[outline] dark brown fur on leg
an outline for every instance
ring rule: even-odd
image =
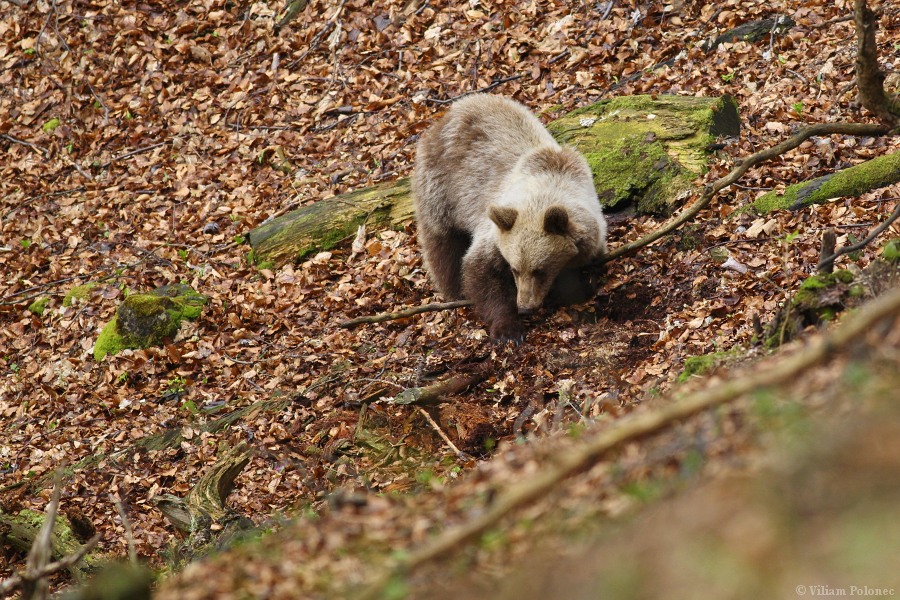
[[[446,300],[457,300],[463,298],[462,268],[463,258],[471,243],[471,236],[464,232],[456,230],[437,232],[432,232],[428,227],[420,227],[419,237],[429,272],[439,290]]]
[[[466,255],[463,266],[463,291],[466,298],[473,301],[478,315],[488,326],[491,337],[499,341],[513,341],[517,343],[524,339],[525,329],[518,315],[516,303],[516,286],[510,268],[497,249]]]

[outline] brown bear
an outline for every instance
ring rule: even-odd
[[[606,252],[606,224],[586,159],[574,150],[561,147],[527,108],[508,98],[475,93],[454,103],[448,112],[423,134],[418,144],[413,179],[413,192],[419,237],[427,270],[441,293],[447,299],[469,299],[495,339],[520,341],[525,333],[519,315],[528,314],[541,306],[558,275],[565,269],[586,265]]]

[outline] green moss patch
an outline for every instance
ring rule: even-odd
[[[895,262],[900,261],[900,237],[889,241],[882,249],[881,254],[884,260],[891,262]]]
[[[83,301],[89,298],[91,291],[99,284],[96,282],[89,282],[82,285],[72,287],[66,294],[62,303],[64,307],[71,307],[75,299]]]
[[[30,312],[38,316],[42,316],[44,314],[45,310],[51,299],[50,297],[45,296],[37,299],[30,304],[27,309]]]
[[[685,359],[684,369],[677,379],[678,383],[683,383],[692,377],[704,375],[719,366],[733,361],[742,354],[742,350],[738,348],[734,348],[726,351],[715,352],[703,355],[689,357]]]

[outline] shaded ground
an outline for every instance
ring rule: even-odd
[[[749,3],[728,10],[688,3],[673,13],[656,4],[615,4],[605,16],[600,6],[549,2],[513,7],[431,2],[409,11],[403,3],[313,5],[277,38],[271,34],[275,5],[208,2],[176,7],[156,3],[36,2],[0,11],[0,111],[9,116],[0,129],[0,240],[3,275],[0,290],[0,509],[43,508],[50,493],[46,475],[64,463],[75,468],[63,492],[62,509],[81,513],[102,534],[101,551],[124,556],[127,539],[109,493],[126,501],[139,555],[159,567],[178,538],[151,500],[160,493],[184,495],[223,446],[247,441],[256,451],[228,502],[259,523],[295,510],[325,515],[360,491],[370,492],[364,511],[382,518],[365,522],[369,552],[420,542],[490,481],[520,475],[515,451],[501,452],[495,461],[457,459],[419,411],[374,400],[417,384],[491,364],[491,379],[429,412],[460,449],[481,460],[513,446],[521,435],[543,436],[619,416],[671,389],[686,357],[751,344],[754,314],[766,322],[816,262],[821,230],[837,226],[843,244],[885,218],[899,193],[895,186],[854,200],[761,219],[727,216],[761,192],[897,149],[896,140],[831,138],[811,141],[781,161],[758,169],[701,215],[695,227],[610,267],[595,303],[540,314],[522,347],[493,346],[470,311],[434,314],[348,331],[337,327],[345,318],[422,303],[434,294],[422,270],[413,230],[370,233],[362,256],[349,260],[349,245],[275,271],[249,266],[240,235],[267,218],[316,199],[409,173],[415,138],[445,107],[438,102],[516,75],[494,91],[514,96],[548,117],[608,95],[644,92],[737,96],[746,128],[740,142],[725,150],[709,178],[728,170],[732,158],[771,144],[802,123],[859,118],[850,105],[854,41],[850,23],[821,24],[847,10],[828,3]],[[211,298],[203,314],[166,348],[126,352],[97,364],[89,354],[94,340],[125,293],[183,281]],[[683,51],[686,43],[773,11],[790,12],[800,24],[789,36],[755,46],[740,42],[708,55],[693,44],[671,67],[627,78]],[[327,560],[333,572],[362,573],[328,552],[360,536],[360,526],[340,510],[327,528],[311,527],[294,555],[312,570]],[[457,489],[413,518],[390,504],[413,502],[401,493],[442,488],[463,478]],[[611,243],[633,238],[657,225],[652,219],[622,217],[610,229]],[[886,60],[896,59],[898,12],[887,6],[880,35]],[[273,410],[247,410],[226,428],[206,427],[215,419],[275,397],[288,400]],[[724,246],[748,271],[726,270],[706,250]],[[23,554],[4,547],[0,578],[23,566]],[[171,447],[148,449],[139,440],[160,432],[173,434]],[[100,283],[67,307],[62,299],[75,284]],[[51,298],[42,317],[26,310],[41,295]],[[874,254],[867,250],[857,260],[864,266]]]

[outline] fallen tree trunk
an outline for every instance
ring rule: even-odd
[[[632,203],[643,213],[670,214],[681,202],[692,187],[693,181],[707,168],[709,152],[718,136],[735,136],[739,134],[740,124],[735,102],[728,97],[718,99],[675,96],[633,96],[606,100],[572,112],[549,124],[548,128],[557,140],[575,147],[587,157],[601,201],[609,209]],[[406,226],[414,218],[409,179],[401,179],[317,202],[281,216],[250,231],[247,236],[256,262],[278,265],[302,258],[315,251],[329,248],[355,234],[358,226],[365,222],[370,229]]]
[[[444,401],[446,397],[463,391],[475,384],[485,380],[489,375],[490,371],[485,367],[473,374],[459,375],[422,387],[407,388],[395,396],[391,403],[402,405],[412,404],[423,405],[434,405]]]
[[[868,191],[896,183],[900,180],[900,152],[894,152],[812,180],[799,183],[786,188],[782,194],[775,192],[766,193],[748,206],[758,214],[763,214],[777,210],[798,210],[813,204],[819,204],[838,197],[856,197]]]

